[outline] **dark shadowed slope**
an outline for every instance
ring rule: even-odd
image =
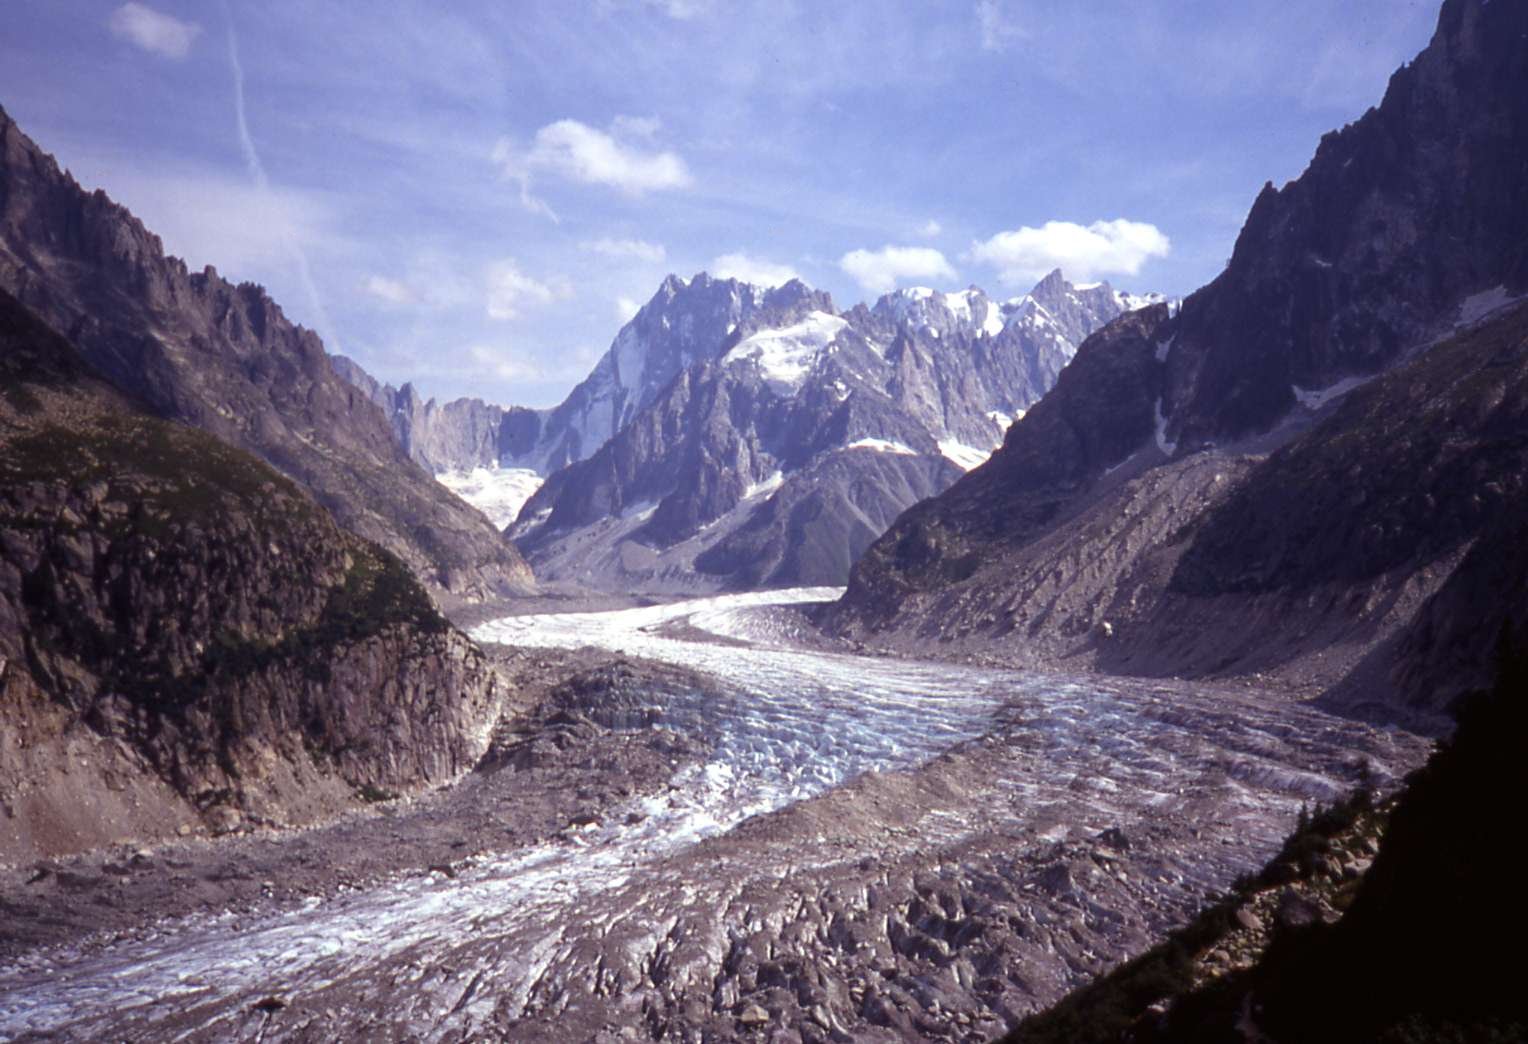
[[[470,767],[481,752],[503,693],[478,649],[438,615],[421,586],[393,554],[340,528],[301,488],[256,458],[196,429],[155,417],[104,380],[60,337],[0,290],[0,810],[0,862],[78,850],[109,842],[253,822],[304,822],[354,803],[357,794],[443,782]]]

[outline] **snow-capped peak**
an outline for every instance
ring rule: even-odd
[[[1000,307],[978,288],[972,287],[961,291],[943,292],[927,287],[910,287],[888,293],[877,301],[872,310],[881,320],[927,330],[936,336],[946,333],[960,332],[970,336],[995,336],[1003,329],[1003,319]]]
[[[782,394],[792,393],[800,387],[821,353],[849,323],[843,318],[826,312],[814,310],[801,320],[787,327],[757,331],[740,342],[725,355],[723,363],[732,364],[748,359],[757,365],[772,388]]]

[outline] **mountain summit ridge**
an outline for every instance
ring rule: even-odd
[[[905,507],[945,487],[999,444],[1008,425],[1047,390],[1075,352],[1074,332],[1108,322],[1147,298],[1126,297],[1102,283],[1080,292],[1054,272],[1031,295],[998,302],[976,288],[952,292],[910,287],[839,313],[827,295],[794,281],[765,294],[758,308],[723,327],[713,325],[711,351],[684,353],[688,365],[591,456],[553,473],[526,503],[510,532],[546,578],[681,591],[844,582],[850,560]],[[683,328],[686,295],[737,287],[701,276],[689,282],[667,279],[658,295],[620,335],[596,374],[612,372],[639,327],[654,330],[654,317]],[[662,348],[661,327],[646,343]]]

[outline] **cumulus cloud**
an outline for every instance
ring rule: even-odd
[[[486,313],[492,319],[502,321],[516,318],[528,307],[543,305],[571,296],[571,287],[563,280],[540,281],[522,272],[513,260],[503,259],[490,266],[487,275]]]
[[[614,303],[616,318],[623,325],[631,320],[640,311],[641,305],[637,300],[626,296],[618,296]]]
[[[711,263],[710,272],[714,277],[725,279],[729,278],[760,286],[771,287],[780,286],[801,276],[790,266],[750,256],[740,251],[719,256]]]
[[[108,25],[113,34],[150,53],[173,59],[185,58],[202,28],[197,24],[180,20],[137,2],[127,2],[118,7],[109,18]]]
[[[919,233],[926,238],[935,238],[942,234],[942,225],[936,220],[931,219],[922,226]]]
[[[603,238],[583,243],[583,248],[611,259],[630,259],[657,264],[663,263],[666,258],[666,251],[663,245],[630,238]]]
[[[975,8],[982,49],[987,51],[998,52],[1005,50],[1013,43],[1026,38],[1028,34],[1024,27],[1011,19],[1005,11],[1001,0],[979,0]]]
[[[694,183],[685,161],[675,152],[657,150],[631,142],[632,137],[646,139],[657,132],[657,121],[620,116],[609,133],[572,119],[560,120],[538,129],[528,149],[520,149],[509,138],[499,140],[492,155],[506,177],[519,183],[522,204],[531,210],[557,220],[551,208],[530,191],[533,176],[548,175],[579,183],[605,186],[635,197],[651,192],[687,188]]]
[[[995,267],[1002,282],[1018,285],[1031,282],[1059,267],[1073,279],[1087,279],[1115,274],[1135,275],[1149,258],[1168,256],[1171,246],[1169,238],[1152,224],[1121,219],[1097,221],[1085,227],[1072,222],[1050,221],[1040,228],[1025,227],[999,233],[972,246],[971,258]]]
[[[909,247],[888,245],[876,251],[857,249],[845,254],[840,260],[840,268],[854,279],[868,292],[885,293],[895,289],[898,284],[911,281],[921,283],[953,283],[957,277],[956,272],[939,250],[929,247]]]

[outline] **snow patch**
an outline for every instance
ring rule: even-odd
[[[745,489],[743,499],[749,500],[772,493],[780,488],[784,480],[783,472],[776,471],[758,483],[751,484]]]
[[[915,456],[919,455],[916,451],[902,443],[889,440],[871,437],[864,437],[846,445],[846,449],[864,449],[893,454]]]
[[[1170,457],[1174,455],[1177,447],[1176,441],[1169,441],[1166,433],[1167,421],[1162,412],[1162,401],[1159,396],[1154,406],[1155,426],[1155,441],[1161,452]]]
[[[945,306],[956,319],[966,324],[973,324],[972,290],[954,293],[947,293],[943,295],[943,301]]]
[[[1308,390],[1291,384],[1291,391],[1302,406],[1313,411],[1320,409],[1329,402],[1341,397],[1367,382],[1371,378],[1365,377],[1350,377],[1338,381],[1324,389]]]
[[[1503,284],[1488,290],[1472,295],[1464,300],[1460,307],[1460,315],[1455,329],[1471,325],[1504,308],[1519,301],[1528,299],[1528,295],[1512,296]]]
[[[963,470],[969,471],[982,464],[990,457],[991,451],[978,450],[952,438],[939,440],[938,445],[942,455]]]
[[[477,467],[470,470],[455,470],[435,475],[436,480],[458,497],[476,508],[488,517],[495,527],[501,530],[514,521],[523,505],[542,485],[544,478],[533,470],[522,468],[493,468]]]
[[[1025,414],[1025,410],[1020,409],[1012,416],[997,410],[988,411],[986,414],[987,418],[1001,427],[1006,431],[1015,421],[1022,418]]]
[[[776,391],[793,392],[800,387],[819,355],[848,324],[845,319],[820,311],[813,311],[803,320],[785,328],[760,331],[743,340],[723,357],[726,364],[750,359],[757,364],[767,380]]]
[[[1167,297],[1160,293],[1134,294],[1125,292],[1115,291],[1114,296],[1116,302],[1126,312],[1136,311],[1152,305],[1164,303],[1168,301]]]

